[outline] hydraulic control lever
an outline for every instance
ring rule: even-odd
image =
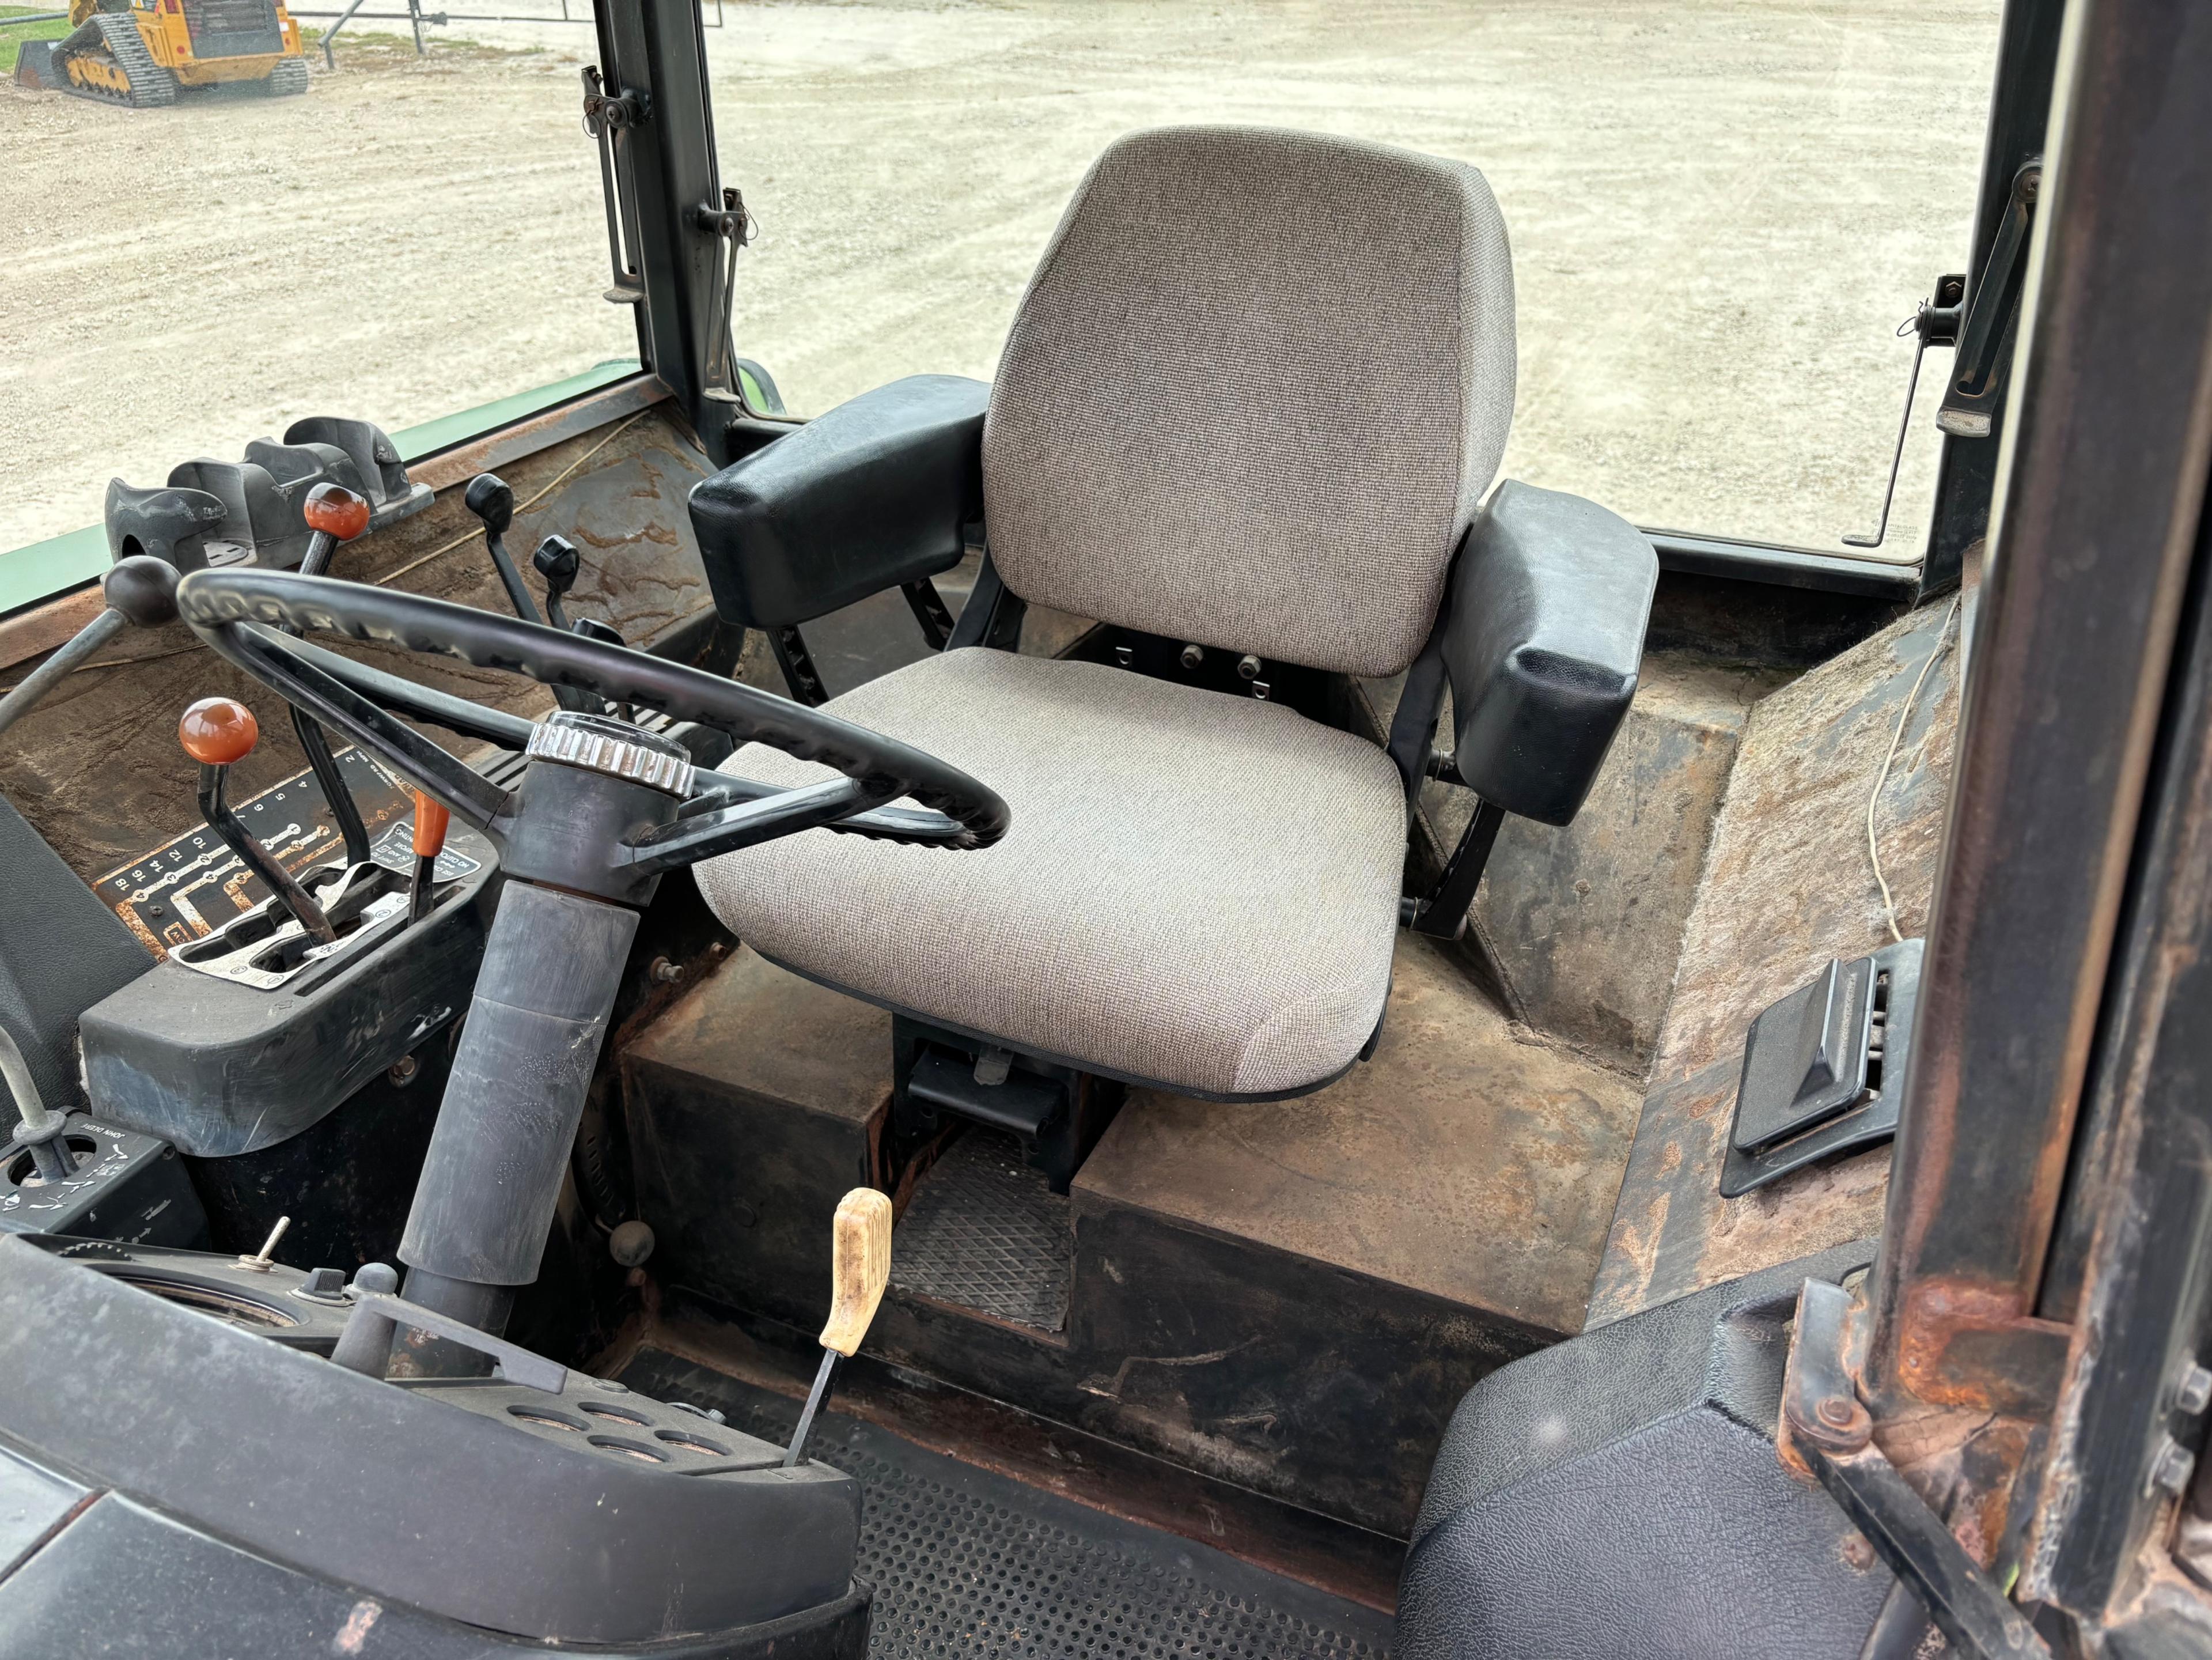
[[[799,1463],[814,1418],[827,1395],[837,1359],[855,1353],[882,1299],[888,1280],[894,1207],[887,1195],[872,1188],[850,1190],[839,1203],[833,1219],[833,1300],[830,1316],[819,1337],[824,1354],[782,1463],[787,1468]]]
[[[106,608],[0,701],[0,733],[14,724],[88,659],[127,626],[154,629],[177,619],[175,593],[179,574],[175,566],[155,556],[142,554],[124,558],[110,569],[101,582]]]
[[[527,587],[504,546],[503,536],[513,522],[516,505],[513,489],[495,474],[487,472],[472,478],[463,496],[465,508],[483,522],[489,552],[516,616],[526,622],[542,622]]]
[[[533,553],[532,565],[546,583],[546,615],[554,627],[568,631],[572,625],[565,611],[564,598],[580,574],[580,553],[567,538],[556,534],[546,537]]]
[[[303,504],[302,515],[311,532],[308,547],[299,569],[303,575],[320,575],[325,574],[339,544],[354,540],[368,530],[371,516],[371,506],[365,497],[339,484],[326,482],[312,489]]]
[[[206,821],[311,936],[320,943],[335,943],[336,930],[317,903],[240,820],[225,799],[228,768],[248,755],[258,741],[258,727],[255,717],[245,705],[232,699],[212,696],[192,703],[185,712],[179,725],[179,740],[187,755],[200,763],[198,804]]]
[[[532,565],[546,583],[546,615],[554,628],[617,646],[623,644],[620,635],[609,625],[590,619],[571,619],[565,611],[564,598],[580,574],[581,555],[574,544],[557,533],[544,538],[533,554]],[[552,689],[561,708],[578,712],[599,713],[605,707],[600,701],[574,688],[556,686]]]
[[[504,545],[503,536],[512,524],[516,507],[513,489],[495,474],[486,472],[472,479],[465,494],[465,505],[483,521],[488,550],[514,611],[521,620],[533,623],[550,621],[552,626],[566,630],[570,627],[561,601],[580,569],[580,557],[573,545],[559,536],[548,537],[537,551],[532,562],[547,583],[547,611],[542,617],[525,581]],[[573,711],[596,711],[595,701],[573,687],[551,687],[558,707]]]
[[[420,921],[430,910],[435,880],[435,866],[445,842],[450,823],[450,810],[423,792],[416,789],[412,842],[414,862],[410,902],[410,922]]]
[[[303,575],[318,576],[325,574],[339,544],[355,539],[368,528],[372,508],[366,498],[340,485],[325,482],[307,493],[302,514],[313,534],[300,569]],[[340,831],[349,866],[368,862],[372,857],[370,843],[361,813],[319,725],[295,706],[290,712],[295,731]]]

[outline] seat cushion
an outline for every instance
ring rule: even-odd
[[[1107,149],[1078,189],[1020,303],[995,378],[983,435],[983,483],[994,562],[1010,588],[1031,602],[1177,639],[1365,677],[1404,670],[1428,635],[1453,550],[1500,461],[1515,393],[1514,295],[1505,226],[1482,174],[1463,163],[1329,135],[1243,127],[1182,127],[1133,133]]]
[[[979,852],[905,847],[815,829],[696,866],[698,885],[718,916],[763,954],[867,998],[1111,1073],[1212,1095],[1293,1092],[1333,1077],[1352,1061],[1379,1020],[1387,993],[1405,846],[1405,797],[1393,763],[1376,745],[1273,704],[1163,682],[1116,668],[976,648],[928,658],[831,701],[830,712],[936,754],[1000,793],[1012,812],[1007,836]],[[726,769],[782,785],[818,781],[825,769],[749,745]]]

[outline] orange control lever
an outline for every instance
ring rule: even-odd
[[[420,790],[415,792],[416,807],[413,831],[412,849],[416,857],[434,859],[442,849],[449,826],[450,812],[447,807]]]
[[[254,749],[258,739],[258,721],[249,708],[234,699],[217,696],[200,700],[189,706],[179,721],[179,735],[181,745],[191,757],[204,765],[227,766],[242,759]]]
[[[221,696],[201,699],[187,708],[179,723],[179,739],[186,753],[201,765],[198,800],[205,820],[311,936],[325,944],[335,942],[337,932],[317,903],[239,819],[226,800],[228,768],[252,752],[258,739],[258,722],[250,709],[236,700]]]
[[[303,505],[303,517],[309,529],[326,535],[339,542],[355,539],[368,528],[372,511],[368,499],[338,483],[325,483],[311,489]]]
[[[430,909],[435,877],[436,860],[444,845],[450,822],[450,810],[419,789],[415,792],[416,808],[412,846],[415,860],[410,902],[410,921],[420,921]]]

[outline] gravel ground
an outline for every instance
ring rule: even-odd
[[[1467,158],[1492,179],[1515,243],[1522,355],[1511,475],[1592,495],[1644,522],[1828,546],[1875,517],[1910,353],[1892,332],[1941,271],[1962,265],[1994,46],[1998,0],[1502,0],[1486,6],[1440,0],[957,0],[957,3],[726,3],[708,39],[725,180],[742,185],[763,228],[743,268],[738,339],[808,412],[902,373],[988,373],[1020,284],[1085,165],[1117,132],[1170,120],[1263,121],[1343,131]],[[304,99],[204,99],[140,115],[0,84],[0,265],[9,303],[0,354],[0,549],[94,521],[109,475],[150,483],[186,456],[225,454],[307,412],[359,413],[398,429],[635,352],[628,313],[608,305],[596,159],[578,125],[578,67],[590,30],[548,25],[455,25],[420,60],[393,41],[345,41]],[[1911,451],[1890,551],[1917,551],[1934,448]]]

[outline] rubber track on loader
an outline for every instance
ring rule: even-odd
[[[56,52],[53,62],[62,82],[57,89],[94,100],[141,108],[173,105],[178,95],[178,82],[169,70],[155,63],[133,20],[126,14],[100,13],[90,21],[98,27],[106,54],[122,71],[132,90],[127,98],[79,84],[67,74],[69,59],[85,54],[83,48]]]
[[[270,96],[286,96],[303,94],[309,90],[309,71],[303,58],[284,58],[276,64],[264,84],[265,94]]]

